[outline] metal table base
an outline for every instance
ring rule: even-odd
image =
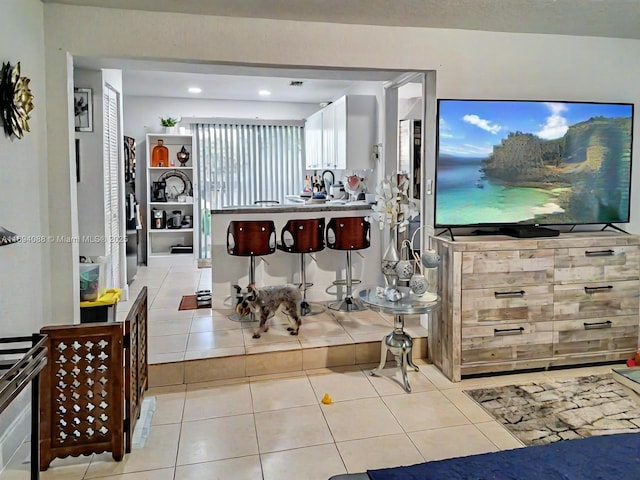
[[[407,393],[411,393],[411,387],[409,383],[407,372],[408,367],[417,372],[419,368],[412,362],[412,349],[413,343],[411,337],[404,330],[404,316],[408,314],[423,314],[431,312],[439,307],[439,298],[434,295],[434,301],[424,301],[424,297],[414,296],[408,288],[399,288],[403,294],[401,299],[395,302],[387,300],[378,294],[381,287],[363,290],[359,292],[359,299],[370,309],[394,315],[394,330],[381,340],[381,355],[379,367],[369,371],[372,376],[380,376],[386,364],[387,351],[391,352],[395,357],[397,367],[401,370],[402,378],[402,386]]]
[[[407,366],[411,367],[415,372],[419,371],[419,367],[414,364],[412,360],[412,339],[404,330],[404,314],[395,314],[394,330],[383,338],[381,345],[381,359],[378,367],[370,371],[371,376],[378,376],[385,367],[387,358],[387,350],[391,352],[395,357],[397,367],[401,370],[404,388],[407,393],[411,393],[411,387],[409,383],[407,372]]]

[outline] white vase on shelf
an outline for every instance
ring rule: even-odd
[[[385,280],[386,286],[384,291],[384,295],[387,300],[394,301],[399,301],[401,298],[401,293],[398,289],[398,276],[396,268],[400,260],[400,256],[397,248],[395,230],[390,228],[388,245],[383,255],[381,262],[381,270]]]

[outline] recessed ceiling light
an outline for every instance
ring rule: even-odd
[[[260,96],[267,96],[271,95],[271,92],[268,90],[261,90],[258,92]]]
[[[188,90],[189,93],[192,93],[197,94],[202,92],[202,89],[199,87],[189,87]]]

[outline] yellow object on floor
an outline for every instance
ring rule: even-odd
[[[328,405],[332,403],[332,399],[330,395],[327,393],[326,392],[321,401],[323,404],[327,404]]]
[[[120,299],[121,295],[121,289],[110,289],[105,291],[105,293],[94,301],[84,301],[80,302],[80,308],[86,307],[107,306],[115,304]]]

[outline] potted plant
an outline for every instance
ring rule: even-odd
[[[171,117],[161,117],[160,122],[162,127],[164,127],[164,132],[167,133],[175,133],[177,129],[176,126],[178,122],[178,119]]]

